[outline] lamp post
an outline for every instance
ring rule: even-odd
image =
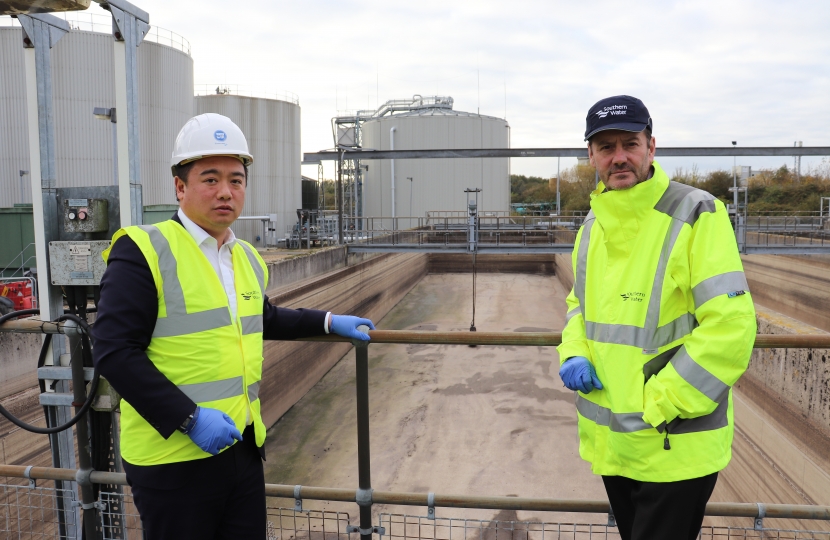
[[[113,185],[118,185],[118,159],[117,136],[117,127],[116,108],[111,108],[95,107],[93,113],[96,118],[102,120],[110,120],[112,127],[113,159]]]
[[[556,195],[556,211],[557,217],[561,215],[560,200],[560,163],[561,157],[557,157],[557,179],[556,184],[557,188]]]
[[[21,204],[26,204],[25,189],[25,183],[23,177],[28,174],[29,174],[29,170],[19,170],[20,182],[20,200]]]
[[[738,217],[738,193],[737,189],[736,160],[736,156],[733,156],[733,208],[735,219],[735,223],[736,231],[737,233]],[[736,141],[732,141],[733,147],[736,147],[737,143]]]

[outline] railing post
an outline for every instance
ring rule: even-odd
[[[359,513],[359,530],[362,540],[372,540],[372,499],[370,449],[369,404],[368,341],[354,340],[356,359],[356,396],[357,420],[359,488],[356,499],[360,506]],[[359,326],[358,330],[366,332],[370,329],[366,326]]]

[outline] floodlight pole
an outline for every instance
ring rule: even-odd
[[[61,287],[51,285],[47,247],[50,242],[59,240],[59,234],[55,140],[55,122],[52,95],[51,49],[70,29],[66,21],[49,14],[17,15],[22,28],[26,84],[30,169],[36,259],[38,270],[38,304],[42,320],[52,320],[63,314],[63,300]],[[50,435],[53,467],[76,469],[73,429]],[[60,526],[58,531],[62,537],[81,539],[80,508],[72,506],[72,500],[68,495],[56,498]],[[68,407],[50,407],[46,411],[48,427],[66,423],[72,415]],[[60,366],[60,356],[66,352],[64,339],[52,339],[46,363]],[[74,492],[74,482],[56,481],[56,488]],[[56,392],[69,392],[68,381],[56,381]]]
[[[150,29],[149,14],[125,0],[97,1],[112,14],[114,45],[114,60],[116,109],[123,113],[122,122],[117,123],[119,203],[120,207],[121,227],[143,224],[142,188],[140,170],[140,152],[137,49]]]

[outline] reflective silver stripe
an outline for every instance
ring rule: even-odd
[[[577,393],[576,405],[580,415],[596,424],[608,427],[614,432],[629,433],[651,429],[656,429],[642,420],[642,413],[612,413],[610,409],[593,403]],[[707,431],[718,429],[728,425],[728,399],[723,399],[712,413],[701,417],[690,419],[676,419],[670,423],[668,427],[670,435]]]
[[[639,431],[653,428],[642,420],[642,413],[614,413],[609,409],[588,400],[578,393],[576,395],[576,403],[577,409],[582,416],[594,422],[599,425],[609,427],[612,431],[625,433]]]
[[[662,295],[663,284],[669,259],[674,248],[675,244],[683,226],[683,221],[672,220],[663,242],[656,270],[646,315],[645,328],[657,328],[659,323]],[[645,348],[655,348],[657,347],[649,343]]]
[[[566,314],[566,323],[572,318],[581,312],[581,307],[578,307],[573,309]]]
[[[715,212],[714,197],[709,193],[687,185],[672,181],[653,209],[693,226],[701,214],[707,212]]]
[[[692,288],[695,307],[697,309],[706,302],[718,296],[726,294],[731,292],[749,289],[744,272],[740,271],[733,271],[713,276],[701,282]]]
[[[598,342],[625,345],[646,349],[655,349],[669,344],[689,334],[698,324],[693,314],[687,313],[653,331],[649,329],[628,325],[618,325],[585,321],[586,338]]]
[[[687,382],[714,402],[720,402],[728,394],[729,386],[724,383],[696,362],[687,352],[684,345],[672,359],[671,363],[679,375]]]
[[[261,381],[257,381],[249,385],[247,389],[247,393],[249,401],[252,402],[258,399],[258,394],[260,386]]]
[[[237,242],[238,245],[242,246],[246,254],[253,269],[260,287],[262,294],[264,294],[266,290],[264,271],[256,255],[250,246],[243,242]]]
[[[189,314],[162,317],[158,318],[152,335],[153,338],[158,338],[171,337],[190,334],[212,330],[231,325],[231,320],[229,311],[227,307],[222,307],[213,309]]]
[[[239,376],[233,378],[209,382],[184,385],[179,385],[178,388],[193,401],[199,403],[214,401],[243,395],[243,377]]]
[[[670,435],[707,431],[719,429],[729,425],[728,418],[728,399],[725,398],[720,402],[715,410],[711,413],[701,417],[690,419],[676,419],[668,425]]]
[[[642,417],[644,413],[611,413],[611,420],[610,427],[611,431],[623,433],[628,433],[650,429],[655,429],[651,425],[646,423]]]
[[[579,302],[583,318],[587,320],[585,316],[585,297],[587,269],[587,264],[590,240],[591,230],[595,222],[593,211],[590,211],[583,224],[583,230],[578,250],[577,259],[577,264],[574,288],[574,293]]]
[[[157,227],[152,225],[143,225],[139,227],[147,233],[158,257],[158,263],[161,274],[165,306],[168,317],[176,315],[186,315],[186,307],[183,290],[177,272],[177,261],[173,255],[168,241]]]
[[[262,315],[254,315],[252,316],[245,316],[241,317],[241,322],[242,334],[244,335],[257,333],[261,333],[263,330],[263,319]]]

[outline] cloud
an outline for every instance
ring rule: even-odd
[[[140,3],[151,15],[153,23],[180,33],[192,43],[196,83],[230,83],[265,90],[288,90],[297,94],[301,103],[303,151],[332,147],[330,119],[340,109],[374,108],[379,102],[414,94],[454,96],[457,109],[509,118],[513,147],[581,146],[585,112],[595,100],[622,92],[643,98],[653,115],[658,142],[663,145],[717,146],[736,139],[743,145],[790,145],[794,139],[809,145],[830,145],[830,110],[824,104],[830,92],[830,35],[825,28],[830,16],[830,3],[809,1],[737,0],[683,2],[649,1],[627,4],[609,1],[575,2],[480,0],[476,2],[384,2],[377,0],[282,2],[176,2],[149,0]],[[512,171],[552,175],[550,161],[513,160]]]

